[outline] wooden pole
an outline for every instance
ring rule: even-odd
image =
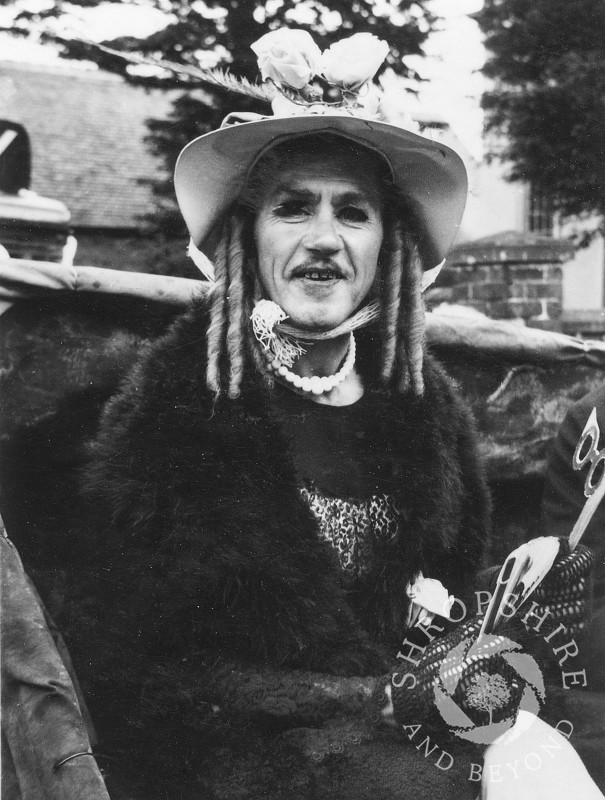
[[[84,266],[66,266],[56,263],[12,258],[7,260],[0,260],[0,300],[9,301],[46,295],[55,292],[73,292],[134,297],[184,307],[195,297],[208,292],[210,286],[208,282],[176,277]]]

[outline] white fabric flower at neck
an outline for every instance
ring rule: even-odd
[[[411,600],[406,622],[408,627],[419,625],[428,626],[436,615],[449,619],[451,611],[455,601],[455,597],[449,594],[447,590],[439,580],[424,577],[422,572],[419,572],[416,578],[406,586],[406,595]]]

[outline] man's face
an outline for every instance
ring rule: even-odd
[[[258,259],[258,273],[265,295],[281,307],[296,327],[309,330],[328,330],[342,323],[355,312],[367,296],[375,279],[383,236],[382,199],[378,180],[366,166],[337,155],[333,157],[313,157],[304,165],[294,165],[281,170],[270,182],[261,198],[254,226],[254,234]]]

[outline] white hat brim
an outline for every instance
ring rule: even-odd
[[[272,117],[231,125],[198,137],[186,146],[180,154],[175,171],[175,191],[181,211],[194,243],[202,249],[212,231],[228,207],[239,197],[251,168],[263,152],[285,139],[312,133],[336,133],[378,152],[389,162],[396,183],[413,208],[421,230],[420,248],[426,268],[433,267],[444,259],[459,229],[467,197],[467,175],[463,161],[457,153],[447,146],[388,123],[342,115],[303,115],[288,117]]]

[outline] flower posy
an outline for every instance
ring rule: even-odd
[[[389,48],[386,42],[369,33],[359,33],[335,43],[323,53],[321,66],[323,76],[328,82],[350,90],[355,90],[373,78],[378,69],[387,56]]]
[[[406,589],[406,594],[411,601],[407,623],[409,627],[416,623],[423,625],[429,624],[435,615],[442,616],[448,618],[455,600],[454,596],[449,595],[448,591],[439,580],[424,577],[420,571],[414,582],[409,584]]]
[[[335,43],[322,54],[308,32],[298,29],[280,29],[266,34],[250,46],[256,55],[263,80],[271,80],[281,90],[290,89],[300,93],[299,98],[306,102],[311,98],[300,91],[307,88],[314,77],[322,76],[327,83],[337,87],[349,94],[347,102],[351,102],[351,96],[356,95],[363,85],[371,80],[388,54],[388,44],[371,33],[359,33]]]
[[[250,46],[257,56],[262,78],[266,80],[271,79],[278,87],[287,87],[298,90],[304,88],[317,73],[321,56],[321,52],[308,32],[297,29],[280,29],[266,34]]]

